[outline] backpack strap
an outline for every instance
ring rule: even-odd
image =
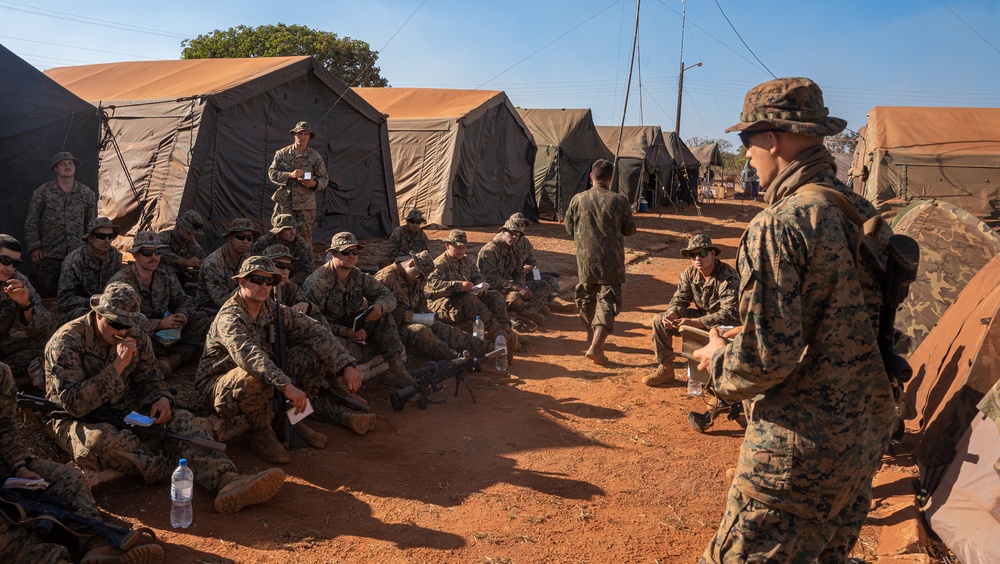
[[[880,232],[884,226],[884,220],[880,214],[867,219],[863,218],[856,208],[845,195],[834,189],[817,184],[807,184],[800,187],[796,192],[815,193],[822,195],[836,204],[845,217],[861,229],[861,233],[854,242],[854,259],[856,267],[859,260],[860,248],[865,237],[870,236],[877,240]]]

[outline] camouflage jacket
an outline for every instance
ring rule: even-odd
[[[7,365],[0,363],[0,474],[7,469],[11,469],[16,461],[25,460],[31,457],[31,453],[22,439],[19,427],[22,417],[16,405],[16,391],[15,381],[11,371]]]
[[[397,327],[401,329],[409,324],[403,320],[406,310],[415,313],[425,313],[430,312],[424,292],[425,282],[419,281],[415,284],[409,284],[404,274],[399,271],[396,262],[380,270],[375,276],[376,280],[391,291],[396,299],[396,307],[391,313]]]
[[[609,190],[606,186],[596,184],[589,189],[573,196],[565,215],[566,232],[574,239],[576,249],[579,283],[584,284],[622,285],[625,281],[624,238],[635,233],[636,227],[628,201],[625,197]]]
[[[293,266],[288,280],[301,286],[315,268],[312,250],[309,245],[302,237],[298,236],[290,244],[278,239],[277,234],[267,233],[255,241],[248,254],[249,256],[262,255],[265,249],[271,245],[278,244],[286,246],[296,261]]]
[[[95,313],[91,312],[67,323],[58,329],[45,347],[46,398],[60,405],[73,417],[83,417],[95,409],[106,407],[127,411],[148,412],[148,406],[163,397],[171,398],[158,367],[150,339],[139,327],[131,327],[126,335],[136,340],[137,352],[122,374],[118,374],[112,364],[117,357],[116,346],[101,344],[97,330]]]
[[[522,266],[527,265],[533,267],[537,267],[537,261],[533,253],[533,246],[528,237],[522,235],[518,238],[513,246],[518,263]],[[492,240],[495,243],[502,243],[502,233],[497,233]]]
[[[273,193],[272,200],[284,204],[288,209],[297,210],[313,210],[317,208],[315,192],[325,189],[329,181],[325,162],[321,155],[312,148],[308,148],[302,153],[296,153],[293,145],[289,145],[276,152],[272,163],[268,170],[269,179],[281,187]],[[298,169],[312,174],[312,179],[318,183],[315,188],[307,188],[296,179],[290,179],[288,174]]]
[[[28,254],[41,247],[46,257],[63,258],[73,250],[83,245],[83,238],[89,233],[92,223],[97,215],[96,197],[92,189],[76,181],[68,195],[58,185],[56,179],[43,184],[33,192],[29,204],[25,226],[25,234]]]
[[[390,235],[387,241],[382,259],[394,262],[397,257],[405,255],[411,252],[420,252],[429,249],[429,240],[426,234],[421,230],[411,236],[406,225],[403,225],[396,228]]]
[[[0,291],[0,339],[8,338],[12,329],[17,325],[23,327],[24,331],[29,338],[43,342],[48,340],[57,327],[57,322],[53,314],[45,309],[38,294],[25,276],[15,271],[11,276],[21,281],[29,293],[29,300],[32,306],[32,319],[30,323],[26,323],[24,313],[20,311],[19,305],[5,293]]]
[[[216,311],[233,295],[239,284],[232,277],[236,275],[242,262],[247,256],[243,255],[234,260],[229,259],[228,246],[224,244],[207,256],[200,269],[197,294],[198,302],[198,307],[210,311]]]
[[[434,260],[435,270],[428,278],[425,288],[428,296],[432,299],[448,297],[462,293],[461,286],[463,282],[468,281],[474,285],[487,281],[478,269],[473,259],[467,255],[461,260],[452,259],[444,252]]]
[[[184,314],[190,322],[193,318],[195,309],[191,299],[184,293],[177,277],[172,271],[168,271],[158,268],[153,271],[149,285],[145,286],[139,277],[135,263],[129,265],[112,277],[111,281],[119,281],[129,284],[138,292],[141,298],[140,312],[148,319],[142,325],[143,331],[151,336],[157,332],[157,325],[166,312]]]
[[[711,274],[706,278],[696,266],[690,266],[682,272],[675,292],[666,313],[679,312],[691,305],[707,313],[697,319],[708,327],[739,325],[738,296],[740,277],[736,270],[724,262],[717,260]]]
[[[208,394],[212,382],[219,376],[237,367],[268,384],[282,388],[292,381],[290,377],[271,360],[274,354],[276,305],[270,300],[264,304],[255,319],[250,316],[242,296],[237,293],[227,300],[217,314],[206,336],[205,349],[196,372],[196,387],[202,394]],[[335,374],[355,359],[346,351],[341,341],[332,335],[316,321],[285,306],[278,306],[288,347],[300,344],[309,346],[325,360],[330,372]]]
[[[356,268],[350,273],[345,281],[339,282],[331,262],[324,265],[313,272],[307,279],[303,288],[307,301],[318,306],[318,313],[324,316],[329,323],[335,336],[344,336],[355,315],[364,310],[368,305],[379,304],[386,315],[396,307],[396,297],[373,277]]]
[[[747,428],[733,485],[749,496],[771,506],[810,519],[828,519],[856,499],[859,489],[868,485],[887,446],[894,414],[891,389],[876,341],[882,282],[874,278],[863,259],[857,269],[852,256],[858,227],[845,218],[835,203],[819,193],[795,192],[802,183],[774,181],[777,199],[752,220],[742,239],[736,258],[741,278],[740,311],[743,332],[713,356],[711,366],[718,395],[731,403],[749,399]],[[839,190],[853,202],[863,218],[878,215],[873,205],[837,181],[831,168],[807,180]],[[801,155],[792,167],[813,164]],[[808,154],[822,156],[822,145]]]
[[[101,294],[107,284],[115,274],[122,269],[122,254],[114,247],[110,247],[105,258],[101,260],[96,258],[89,252],[90,246],[85,245],[67,254],[63,262],[61,275],[58,283],[57,302],[61,312],[65,315],[79,308],[90,309],[90,298],[94,295]]]
[[[161,262],[160,264],[175,267],[178,258],[187,258],[196,257],[202,261],[206,258],[206,253],[199,243],[194,239],[187,241],[177,233],[176,229],[172,229],[159,232],[158,237],[159,241],[168,246],[162,249]]]
[[[524,271],[516,253],[514,247],[492,239],[479,250],[476,266],[492,289],[502,292],[510,290],[514,284],[522,285],[526,282]]]

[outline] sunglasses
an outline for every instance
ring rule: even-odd
[[[708,256],[711,251],[707,249],[703,249],[696,251],[691,251],[689,254],[689,258],[694,259],[698,257],[705,258]]]
[[[339,252],[341,256],[342,256],[346,257],[350,255],[357,256],[361,253],[357,250],[344,250]]]
[[[19,267],[22,261],[18,259],[14,259],[8,256],[4,255],[0,255],[0,265],[8,266],[12,266],[16,268]]]
[[[277,269],[286,270],[290,270],[292,265],[289,263],[277,262],[273,262],[275,268]]]
[[[413,224],[417,224],[422,223],[422,220],[416,219],[411,219],[407,220],[407,223]]]
[[[116,234],[112,233],[93,233],[91,234],[95,239],[106,240],[112,240],[116,238]]]
[[[254,240],[252,235],[238,233],[232,233],[231,236],[235,239],[246,242]]]
[[[129,329],[132,325],[125,324],[105,318],[109,326],[116,331],[120,331]]]
[[[259,286],[271,286],[269,287],[277,286],[280,282],[280,277],[268,276],[256,275],[252,275],[247,277],[248,282],[252,283]]]
[[[148,257],[157,256],[162,254],[162,249],[157,249],[153,250],[140,250],[137,252],[144,257]]]
[[[763,130],[757,130],[746,132],[740,132],[738,136],[742,144],[745,148],[749,148],[750,146],[749,142],[751,138],[757,135],[768,133],[779,133],[783,132],[782,130],[770,129],[765,129]]]

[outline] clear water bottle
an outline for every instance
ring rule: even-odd
[[[688,366],[687,373],[687,392],[689,396],[701,396],[703,392],[703,386],[701,382],[696,380],[692,377],[690,366]]]
[[[484,323],[482,321],[480,316],[476,316],[473,326],[472,335],[477,338],[484,339],[485,335]]]
[[[186,528],[191,525],[193,518],[192,504],[194,477],[192,470],[187,465],[187,460],[182,458],[172,475],[171,482],[171,496],[172,504],[170,518],[172,528]]]
[[[495,343],[495,350],[502,350],[503,352],[495,356],[496,365],[496,369],[498,372],[505,373],[508,368],[507,343],[502,331],[498,331]]]

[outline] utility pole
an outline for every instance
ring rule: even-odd
[[[678,88],[675,128],[675,135],[679,140],[680,136],[681,113],[684,75],[685,71],[695,67],[700,67],[704,63],[700,62],[685,68],[683,57],[684,39],[686,16],[686,0],[682,0],[682,27],[680,53]]]

